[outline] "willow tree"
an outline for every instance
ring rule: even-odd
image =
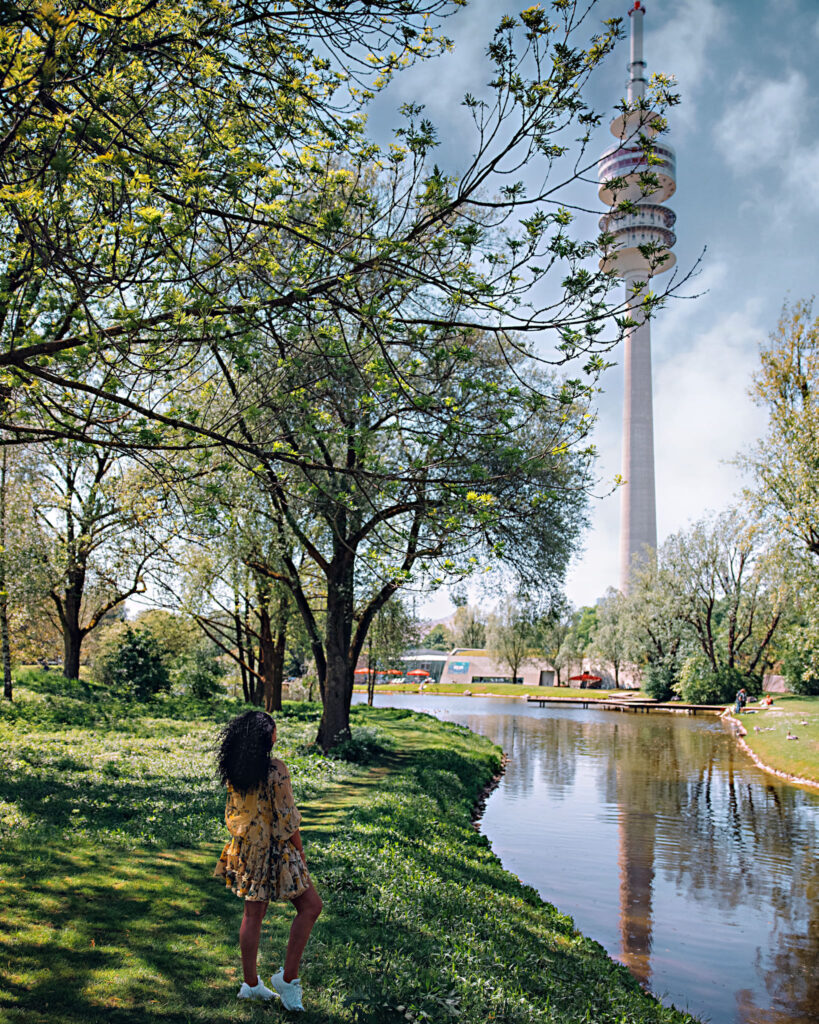
[[[816,471],[819,464],[819,317],[814,317],[811,302],[802,301],[783,308],[777,327],[760,354],[760,365],[754,377],[751,395],[768,416],[767,432],[742,461],[753,473],[753,485],[747,492],[755,510],[767,519],[802,552],[807,552],[812,560],[819,559],[819,478]]]

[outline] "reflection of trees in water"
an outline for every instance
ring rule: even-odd
[[[788,1021],[806,1024],[819,1020],[819,850],[815,841],[808,846],[794,848],[800,854],[792,859],[791,883],[787,890],[783,886],[774,890],[776,911],[776,944],[770,955],[771,969],[764,971],[764,981],[773,1006],[792,1011]],[[749,1023],[768,1018],[751,1015],[741,1018]],[[794,1017],[792,1010],[796,1006],[804,1013],[804,1017]]]
[[[508,769],[509,782],[514,788],[516,795],[531,796],[536,779],[545,784],[553,798],[563,799],[574,784],[578,762],[578,750],[581,740],[581,731],[585,723],[566,717],[537,718],[533,716],[491,715],[483,717],[480,730],[502,747],[512,761]]]
[[[758,1007],[752,989],[737,991],[737,1024],[817,1024],[819,1013],[819,806],[814,795],[770,780],[751,766],[722,728],[695,720],[628,715],[548,715],[541,717],[508,714],[476,716],[469,726],[489,735],[512,757],[508,780],[516,795],[532,796],[535,785],[546,785],[553,800],[570,797],[579,773],[588,772],[596,781],[602,800],[618,812],[621,958],[641,981],[648,984],[651,974],[652,894],[660,878],[688,899],[705,901],[742,926],[742,907],[771,906],[772,918],[767,934],[759,934],[756,973],[773,1008]]]
[[[622,958],[642,982],[650,976],[651,902],[655,868],[688,898],[703,899],[741,921],[743,905],[755,906],[768,901],[774,914],[769,935],[758,952],[759,974],[774,1008],[757,1008],[750,990],[737,993],[737,1020],[751,1024],[819,1021],[819,810],[816,799],[793,787],[772,783],[751,768],[728,735],[702,728],[685,728],[683,722],[649,723],[643,721],[618,723],[608,731],[609,756],[599,781],[606,800],[619,806]]]

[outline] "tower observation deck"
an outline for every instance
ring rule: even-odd
[[[657,545],[650,326],[643,316],[641,302],[650,277],[671,269],[676,261],[671,249],[675,243],[675,213],[663,205],[676,191],[676,163],[674,151],[667,143],[654,141],[658,131],[657,115],[649,110],[646,100],[646,64],[643,58],[643,22],[646,11],[641,0],[636,0],[629,12],[631,22],[628,102],[623,113],[613,120],[609,128],[617,140],[598,161],[599,198],[611,210],[600,219],[600,229],[612,237],[611,247],[604,255],[599,265],[624,280],[630,318],[637,324],[626,332],[624,347],[624,390],[620,552],[620,589],[626,593],[634,563]]]

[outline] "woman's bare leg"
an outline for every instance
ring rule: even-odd
[[[241,955],[244,981],[252,987],[256,985],[259,979],[257,971],[257,961],[261,932],[262,922],[268,906],[268,901],[254,901],[246,900],[244,904],[244,913],[239,934]]]
[[[302,956],[313,927],[321,912],[323,904],[320,897],[312,884],[305,892],[291,901],[297,912],[291,926],[285,960],[284,969],[284,982],[289,982],[298,976]]]

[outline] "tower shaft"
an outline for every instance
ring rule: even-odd
[[[643,20],[646,12],[642,0],[634,0],[629,12],[631,27],[628,100],[609,126],[617,141],[598,161],[599,197],[610,209],[600,220],[600,227],[609,239],[599,266],[625,282],[626,304],[635,326],[627,331],[624,344],[624,390],[620,552],[620,590],[627,594],[634,564],[656,550],[657,540],[650,324],[645,319],[642,305],[651,277],[669,271],[676,261],[673,254],[675,214],[663,204],[676,191],[676,162],[673,148],[663,141],[653,141],[664,128],[662,120],[646,101],[646,64],[643,57]],[[650,140],[651,152],[647,153],[646,140]]]
[[[655,550],[657,541],[653,423],[652,376],[650,324],[644,319],[640,304],[640,292],[632,297],[635,282],[645,282],[645,273],[632,273],[625,278],[626,294],[630,301],[630,317],[638,323],[628,331],[624,344],[624,383],[622,476],[620,549],[620,588],[623,593],[628,593],[630,576],[636,560],[644,557],[648,549]]]

